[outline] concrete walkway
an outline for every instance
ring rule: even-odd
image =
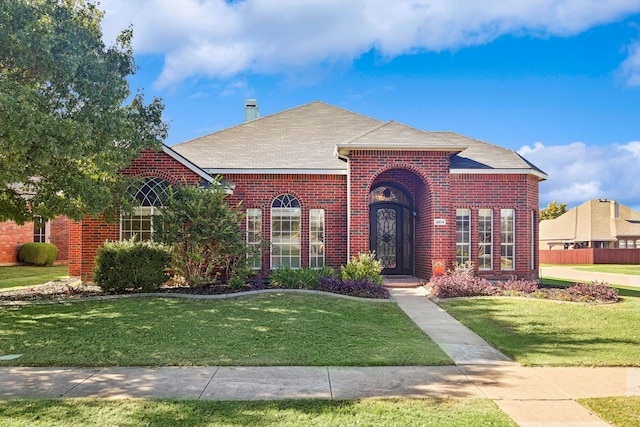
[[[93,397],[100,398],[164,398],[232,400],[261,400],[306,398],[339,399],[404,397],[409,398],[440,397],[485,397],[491,399],[521,427],[577,426],[586,427],[608,426],[605,422],[577,403],[575,398],[640,395],[640,369],[630,368],[524,368],[509,359],[454,319],[426,297],[423,288],[391,287],[391,294],[398,304],[455,362],[454,366],[424,367],[167,367],[141,368],[124,367],[98,368],[42,368],[0,367],[0,399]]]
[[[611,284],[640,287],[640,275],[630,275],[622,274],[606,273],[591,271],[582,271],[570,266],[553,266],[551,267],[540,267],[540,277],[551,278],[555,278],[580,281],[589,282],[596,281],[600,282],[602,281]]]

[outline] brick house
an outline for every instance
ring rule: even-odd
[[[230,203],[241,203],[246,212],[245,230],[248,244],[261,250],[261,255],[251,260],[252,267],[263,272],[283,266],[306,267],[339,266],[358,253],[374,250],[384,266],[384,273],[430,278],[436,261],[449,267],[455,262],[474,262],[480,275],[493,280],[515,276],[530,279],[538,278],[538,185],[547,175],[513,151],[450,132],[426,132],[391,121],[384,122],[317,101],[259,119],[255,100],[246,104],[245,123],[164,149],[160,153],[145,152],[124,172],[146,178],[147,182],[136,196],[142,205],[132,218],[123,218],[120,224],[104,224],[94,219],[71,224],[70,274],[90,280],[95,252],[105,239],[125,238],[132,234],[151,235],[150,218],[162,193],[167,186],[179,181],[197,184],[219,174],[233,190]]]
[[[50,243],[56,245],[58,250],[56,263],[66,263],[68,259],[69,239],[69,219],[63,216],[59,216],[49,221],[38,220],[20,225],[12,221],[0,222],[0,265],[11,265],[19,263],[18,253],[21,246],[26,243],[37,242]]]

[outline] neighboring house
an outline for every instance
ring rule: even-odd
[[[135,194],[141,205],[133,217],[123,218],[119,224],[105,224],[97,220],[89,219],[71,225],[70,274],[90,281],[96,250],[107,239],[115,240],[136,234],[147,238],[153,234],[151,217],[161,205],[160,195],[169,185],[184,181],[195,185],[219,174],[233,190],[229,199],[234,205],[240,202],[246,213],[245,229],[248,244],[260,250],[262,255],[251,260],[252,267],[265,273],[279,267],[338,267],[359,253],[373,250],[382,262],[385,274],[412,275],[428,279],[436,262],[451,266],[455,263],[473,262],[481,276],[491,279],[502,279],[514,276],[530,279],[538,278],[538,185],[547,175],[513,151],[450,132],[429,132],[416,129],[392,121],[384,122],[320,102],[315,102],[259,119],[255,100],[246,103],[245,123],[164,149],[158,153],[146,151],[123,173],[146,178],[146,184]]]
[[[613,200],[599,199],[592,199],[554,219],[540,222],[540,250],[579,249],[587,248],[604,249],[618,248],[625,249],[640,249],[640,212],[636,211]]]
[[[12,221],[0,222],[0,265],[11,265],[19,263],[18,253],[21,246],[26,243],[39,242],[50,243],[56,245],[58,251],[56,263],[66,263],[68,259],[69,231],[69,220],[65,217],[60,216],[47,222],[36,218],[35,222],[27,222],[23,225],[19,225]]]

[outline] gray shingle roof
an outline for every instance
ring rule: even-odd
[[[304,105],[172,146],[173,150],[207,171],[218,172],[245,170],[260,171],[265,170],[325,171],[329,174],[347,170],[347,164],[336,157],[336,148],[344,155],[352,149],[405,150],[442,150],[458,153],[452,156],[451,169],[520,169],[539,172],[544,177],[542,172],[513,151],[450,132],[430,132],[417,129],[392,121],[384,122],[318,101]]]
[[[601,201],[597,199],[592,199],[554,219],[541,221],[539,229],[541,241],[576,242],[603,241],[616,241],[618,236],[630,237],[628,236],[640,237],[640,213],[626,206],[613,201]],[[617,205],[618,217],[614,216]]]

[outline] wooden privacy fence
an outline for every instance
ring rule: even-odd
[[[640,264],[640,249],[601,249],[587,248],[587,249],[545,250],[539,250],[540,264]]]

